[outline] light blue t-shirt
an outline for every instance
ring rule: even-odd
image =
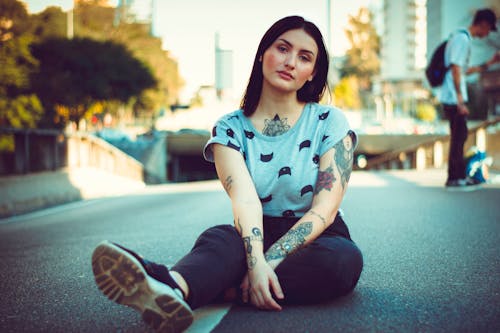
[[[264,135],[257,131],[249,119],[244,115],[241,109],[221,117],[216,123],[212,131],[212,135],[205,147],[204,152],[205,160],[214,162],[212,147],[214,143],[222,144],[238,151],[242,154],[262,204],[264,216],[301,217],[310,209],[319,168],[320,157],[348,134],[352,131],[355,148],[357,137],[351,129],[345,116],[339,108],[313,103],[307,103],[304,108],[300,117],[294,126],[288,131],[281,135],[272,137]]]
[[[466,86],[465,72],[467,68],[469,61],[471,49],[471,37],[469,31],[466,29],[459,29],[451,35],[446,45],[444,58],[445,62],[445,66],[449,67],[452,64],[460,66],[462,72],[461,75],[460,90],[465,103],[468,101],[468,96]],[[457,104],[457,99],[455,87],[453,81],[452,71],[448,70],[445,75],[445,77],[442,85],[439,89],[438,97],[440,102],[444,104]]]

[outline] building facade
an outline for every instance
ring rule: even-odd
[[[426,64],[427,40],[427,19],[426,0],[385,0],[382,12],[384,25],[381,41],[381,70],[378,87],[375,92],[378,97],[377,105],[386,110],[391,110],[391,114],[408,114],[415,110],[416,102],[427,95],[427,91],[422,86],[424,69]]]

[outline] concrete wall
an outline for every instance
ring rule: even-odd
[[[139,189],[145,186],[142,164],[106,142],[93,136],[85,134],[72,134],[68,136],[67,167],[53,171],[28,173],[23,175],[15,175],[0,177],[0,218],[26,213],[36,210],[79,200],[118,195]]]
[[[102,170],[90,167],[59,170],[55,172],[46,172],[36,173],[20,176],[9,176],[0,178],[0,218],[12,216],[29,212],[40,209],[75,201],[109,196],[120,195],[141,189],[145,186],[144,182],[124,177]]]

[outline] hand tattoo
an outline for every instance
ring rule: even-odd
[[[311,234],[312,230],[313,224],[312,222],[302,222],[295,228],[290,229],[288,232],[269,248],[265,255],[267,261],[284,258],[289,254],[297,249],[304,244],[306,240],[305,237]]]

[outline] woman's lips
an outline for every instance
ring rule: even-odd
[[[284,79],[287,80],[292,80],[293,78],[293,76],[289,73],[285,71],[278,71],[279,76]]]

